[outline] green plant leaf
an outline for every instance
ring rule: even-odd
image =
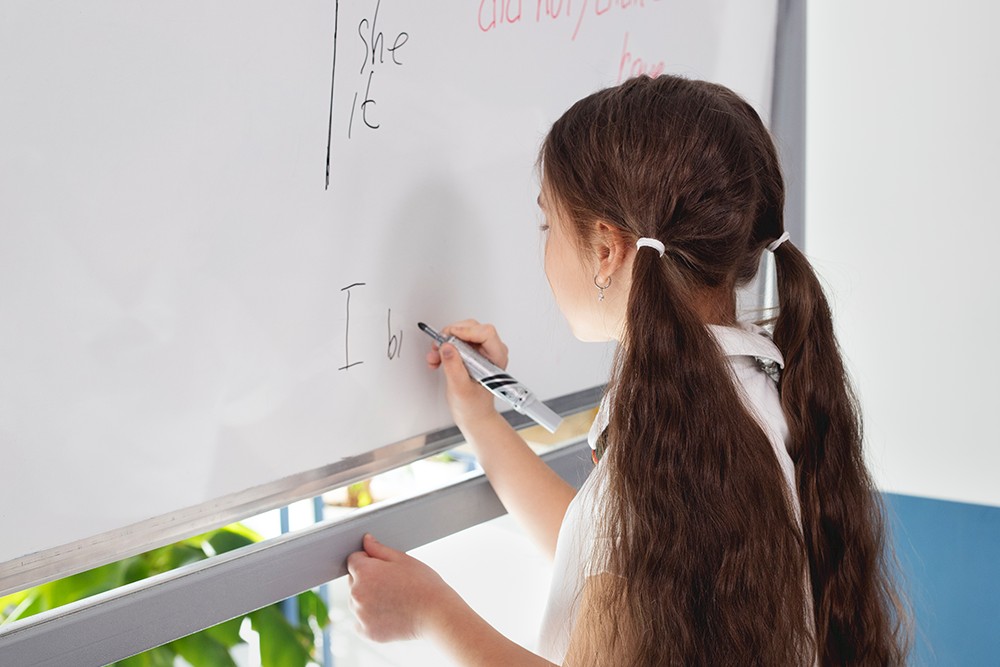
[[[254,540],[244,534],[226,529],[222,529],[210,537],[208,541],[217,555],[253,544]]]
[[[291,626],[275,604],[250,613],[254,631],[259,633],[262,664],[272,667],[305,667],[311,658],[314,639],[310,633],[311,641],[305,641],[299,632]]]
[[[9,608],[16,607],[31,594],[31,589],[25,590],[10,594],[0,597],[0,614],[3,614]]]
[[[151,575],[149,565],[147,561],[140,557],[128,559],[125,563],[123,578],[123,584],[133,583],[149,577]]]
[[[203,631],[207,633],[215,639],[227,647],[231,647],[244,642],[239,633],[244,617],[240,616],[209,628]]]
[[[0,598],[0,625],[6,615],[17,610],[19,619],[207,558],[203,545],[208,543],[215,554],[223,553],[262,541],[262,537],[254,531],[240,524],[233,525],[81,573]],[[297,595],[298,619],[296,626],[289,623],[276,604],[250,614],[254,630],[260,634],[263,664],[276,667],[305,667],[312,657],[315,647],[315,639],[310,621],[314,617],[321,627],[329,623],[329,609],[313,590]],[[121,667],[173,667],[175,656],[179,655],[196,667],[204,665],[234,667],[228,649],[243,642],[238,632],[245,617],[241,616],[177,641],[115,663]]]
[[[111,590],[123,583],[124,568],[118,563],[112,563],[39,586],[38,588],[42,610],[52,609],[96,594]]]
[[[315,618],[320,628],[322,628],[329,624],[329,611],[322,599],[316,592],[310,590],[297,595],[299,622],[301,626],[310,627],[309,622],[311,618]]]
[[[170,569],[169,565],[171,560],[171,550],[176,545],[168,545],[143,553],[140,557],[148,564],[149,570],[151,575],[159,574]]]
[[[173,649],[168,645],[158,647],[112,664],[116,667],[173,667],[175,656],[176,655]]]
[[[21,614],[21,618],[25,618],[39,613],[46,610],[41,597],[36,591],[36,595],[34,595],[29,604],[23,611]]]
[[[226,526],[222,529],[244,537],[254,543],[262,541],[264,539],[262,535],[248,527],[239,523]]]
[[[36,588],[32,588],[0,599],[0,627],[8,623],[12,623],[18,620],[42,611],[38,592]]]
[[[180,656],[194,667],[237,667],[227,647],[204,631],[202,631],[174,641],[169,644],[176,652]]]
[[[182,544],[177,544],[167,547],[166,568],[168,570],[175,569],[194,562],[204,560],[208,557],[201,548],[191,546]]]

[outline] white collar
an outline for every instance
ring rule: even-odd
[[[709,330],[715,338],[717,343],[725,356],[747,356],[775,361],[782,368],[784,364],[783,357],[767,331],[761,327],[751,322],[739,322],[736,327],[715,325],[708,325]]]
[[[708,330],[714,337],[724,356],[729,357],[748,356],[764,362],[771,361],[782,369],[784,362],[781,353],[766,330],[756,324],[748,322],[740,322],[735,326],[708,325]],[[606,392],[601,401],[598,412],[588,434],[588,441],[592,449],[596,450],[597,439],[606,428],[609,421],[610,392]]]

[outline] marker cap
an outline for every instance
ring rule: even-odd
[[[534,396],[517,408],[517,411],[529,417],[542,426],[551,433],[555,432],[563,421],[562,417]]]

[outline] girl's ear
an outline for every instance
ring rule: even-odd
[[[597,221],[595,229],[593,248],[600,276],[613,276],[627,261],[632,245],[627,239],[626,233],[616,226],[603,221]]]

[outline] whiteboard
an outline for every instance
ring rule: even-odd
[[[561,0],[436,3],[393,0],[300,2],[95,0],[85,3],[1,0],[0,14],[0,439],[5,497],[31,500],[0,505],[0,564],[197,505],[449,425],[442,376],[425,367],[427,342],[414,325],[473,317],[496,324],[511,348],[510,371],[546,400],[606,381],[611,347],[575,342],[552,301],[542,269],[535,158],[549,124],[577,98],[640,72],[674,72],[729,84],[769,117],[776,1]]]
[[[995,422],[1000,399],[1000,360],[994,352],[1000,327],[995,266],[1000,242],[995,201],[1000,133],[995,117],[999,97],[995,28],[1000,22],[1000,6],[993,3],[964,3],[961,10],[944,1],[871,3],[856,1],[811,4],[808,20],[806,227],[807,251],[829,287],[839,337],[864,410],[869,464],[882,491],[1000,506],[1000,435]]]

